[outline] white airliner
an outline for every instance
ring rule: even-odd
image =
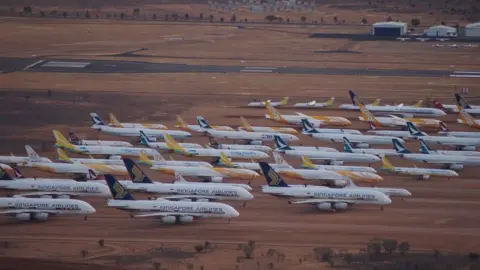
[[[232,207],[226,204],[215,202],[174,201],[165,199],[149,200],[135,200],[125,188],[111,175],[105,175],[106,180],[114,199],[107,202],[108,207],[116,208],[129,213],[131,217],[140,218],[146,217],[159,218],[164,224],[191,223],[197,220],[210,217],[225,218],[239,217],[239,213]]]
[[[66,163],[70,163],[91,164],[95,164],[114,165],[123,166],[123,161],[122,161],[120,156],[109,156],[111,157],[107,159],[87,158],[70,158],[61,148],[57,148],[57,156],[58,154],[57,161],[59,162]]]
[[[251,126],[248,122],[244,117],[240,117],[242,124],[243,125],[237,129],[240,131],[258,132],[277,133],[298,134],[298,132],[296,129],[287,127],[275,127],[255,126]]]
[[[122,141],[115,141],[95,140],[84,140],[80,139],[70,128],[68,129],[69,135],[69,139],[68,137],[69,142],[73,144],[74,145],[87,145],[94,146],[92,145],[100,146],[104,146],[125,147],[132,147],[132,144],[128,142]]]
[[[385,171],[391,172],[397,174],[399,174],[415,176],[419,179],[423,179],[425,180],[430,178],[430,176],[437,176],[454,177],[459,176],[458,173],[452,170],[446,169],[419,168],[415,167],[394,167],[387,158],[387,157],[383,156],[382,161],[383,165],[381,169]]]
[[[308,134],[306,135],[318,133],[324,134],[328,133],[341,134],[346,134],[363,135],[360,131],[352,129],[341,129],[321,128],[314,128],[313,126],[308,119],[302,119],[302,125],[303,129],[302,130],[302,134]]]
[[[393,142],[395,150],[401,154],[400,157],[407,159],[416,161],[420,162],[438,164],[443,164],[446,168],[454,170],[461,170],[465,166],[476,166],[480,165],[480,157],[470,156],[458,156],[454,155],[434,154],[412,153],[406,149],[402,143],[394,139]]]
[[[391,145],[392,139],[398,137],[388,136],[365,135],[345,134],[341,134],[329,133],[325,134],[319,133],[310,133],[309,135],[316,139],[329,142],[343,142],[343,138],[347,138],[355,147],[368,147],[373,144],[386,144]],[[401,142],[405,142],[402,139],[398,138]]]
[[[461,124],[466,125],[472,128],[479,129],[480,129],[480,119],[475,119],[471,116],[469,112],[462,107],[459,106],[460,110],[459,117],[460,115],[460,119],[457,119],[457,122]]]
[[[29,161],[29,157],[27,156],[15,156],[12,154],[9,156],[0,156],[0,163],[5,164],[15,165],[20,164],[26,163]],[[45,163],[52,163],[52,162],[49,158],[43,157],[38,157],[40,158],[40,162]]]
[[[450,104],[452,105],[443,104],[436,100],[433,101],[434,105],[439,109],[444,109],[449,110],[455,112],[459,112],[458,106],[460,105],[462,107],[469,113],[472,114],[480,114],[480,105],[471,105],[467,103],[465,99],[461,96],[457,94],[455,94],[455,99],[456,97],[457,104]]]
[[[206,167],[213,168],[213,167],[210,163],[202,161],[188,161],[168,160],[164,159],[162,155],[159,153],[155,151],[154,157],[153,161],[149,159],[149,158],[146,154],[142,153],[140,155],[140,163],[150,166],[160,165],[165,166],[176,166],[197,167]]]
[[[51,197],[59,198],[82,197],[110,197],[110,193],[107,186],[101,183],[87,182],[78,182],[71,179],[27,178],[14,179],[10,174],[2,169],[0,169],[0,189],[5,190],[19,192],[27,192],[15,195],[25,197],[31,196],[47,198],[53,198]]]
[[[179,145],[172,137],[167,134],[164,139],[169,149],[170,150],[176,153],[192,157],[193,156],[216,157],[220,157],[222,153],[229,157],[233,158],[248,159],[262,159],[270,157],[267,153],[259,151],[247,150],[231,150],[225,149],[203,148],[184,148]]]
[[[92,118],[93,120],[93,124],[91,128],[111,135],[131,137],[140,137],[140,131],[143,131],[146,135],[150,137],[161,138],[166,134],[168,134],[177,139],[184,139],[193,137],[190,133],[184,131],[174,130],[155,129],[141,128],[134,127],[130,128],[114,127],[106,125],[96,113],[91,113]]]
[[[374,112],[394,114],[398,114],[406,117],[421,116],[430,116],[437,117],[446,115],[446,113],[440,109],[423,107],[409,106],[376,106],[364,105],[369,111]],[[360,108],[358,103],[356,94],[352,90],[348,90],[353,104],[343,104],[339,106],[340,109],[359,110]]]
[[[368,148],[354,148],[351,144],[347,137],[344,137],[344,149],[346,153],[359,153],[375,155],[377,156],[382,155],[390,155],[397,156],[401,154],[397,153],[394,149],[388,149]]]
[[[339,152],[337,149],[329,147],[325,147],[307,146],[290,146],[286,145],[285,141],[283,140],[279,137],[275,138],[275,145],[276,147],[274,151],[277,152],[281,152],[284,150],[281,150],[287,146],[293,150],[298,151],[314,151],[333,152]]]
[[[217,165],[222,167],[247,169],[255,171],[260,171],[261,169],[258,163],[258,162],[251,161],[253,162],[232,162],[229,158],[224,155],[222,155],[222,156],[218,162]],[[285,168],[293,168],[292,166],[285,162],[285,160],[276,152],[274,152],[273,155],[276,163],[274,164],[270,164],[274,169]]]
[[[167,143],[163,142],[157,142],[151,138],[146,135],[143,131],[140,131],[140,140],[141,144],[149,147],[152,148],[160,150],[168,150],[168,148]],[[182,147],[189,148],[203,148],[200,144],[192,143],[180,143],[178,144]]]
[[[114,127],[131,128],[139,128],[158,129],[168,129],[168,127],[162,124],[157,124],[137,123],[127,123],[118,121],[117,118],[112,114],[114,113],[109,113],[109,125]]]
[[[310,169],[321,169],[335,171],[342,171],[363,172],[367,172],[377,174],[377,172],[374,168],[365,166],[353,166],[331,165],[321,165],[313,164],[309,158],[305,156],[302,156],[302,163],[301,167],[303,168]]]
[[[73,199],[63,199],[41,198],[10,197],[9,197],[0,198],[0,214],[11,216],[22,221],[31,221],[29,220],[43,221],[47,220],[49,216],[55,216],[60,215],[64,216],[71,215],[82,215],[86,217],[87,215],[95,213],[95,209],[88,203],[84,201]]]
[[[328,101],[324,102],[317,103],[315,100],[307,102],[302,102],[294,104],[294,106],[292,107],[309,108],[323,108],[332,106],[334,102],[335,98],[336,97],[331,97]]]
[[[277,133],[254,132],[238,131],[221,131],[211,130],[207,133],[212,137],[218,139],[239,140],[249,142],[251,144],[258,144],[258,142],[273,141],[275,136],[279,136],[286,141],[297,141],[299,140],[297,136],[291,134]]]
[[[470,132],[454,131],[450,131],[446,126],[442,125],[441,126],[439,133],[439,134],[448,136],[459,137],[467,137],[476,138],[480,138],[480,132]]]
[[[253,101],[247,104],[249,105],[246,106],[251,107],[260,107],[264,108],[267,103],[269,103],[272,107],[283,106],[281,105],[286,105],[289,99],[289,97],[284,97],[281,101],[275,102],[273,102],[269,100],[263,101],[265,100],[259,101]]]
[[[197,117],[197,122],[199,122],[199,125],[192,125],[186,124],[186,123],[181,116],[177,115],[176,117],[177,119],[177,123],[176,127],[180,128],[187,131],[199,132],[203,132],[207,131],[211,129],[229,131],[233,131],[234,129],[228,126],[214,126],[213,124],[211,127],[207,120],[200,116]]]
[[[239,179],[244,180],[252,180],[259,176],[259,174],[251,170],[235,168],[218,168],[198,167],[178,166],[158,165],[154,165],[150,168],[164,173],[174,176],[176,172],[184,176],[190,176],[197,177],[203,180],[214,182],[222,182],[223,178]]]
[[[301,125],[302,119],[308,119],[314,127],[329,126],[347,126],[352,125],[350,121],[343,117],[329,116],[311,116],[297,112],[297,115],[283,115],[274,108],[268,104],[266,104],[267,113],[268,114],[264,116],[268,119],[271,119],[275,121],[280,123],[287,124]]]
[[[412,138],[419,139],[423,139],[425,142],[430,143],[442,145],[455,146],[459,150],[465,150],[470,151],[475,150],[476,146],[480,146],[480,138],[457,137],[445,136],[431,136],[421,131],[410,122],[408,121],[407,126]]]
[[[125,165],[131,177],[132,181],[120,181],[121,184],[128,190],[162,195],[161,199],[176,200],[209,201],[222,200],[232,200],[247,201],[253,199],[253,195],[248,191],[241,187],[230,185],[214,185],[202,183],[174,183],[170,184],[166,183],[153,182],[131,159],[124,159]]]
[[[219,144],[217,140],[214,138],[210,136],[208,136],[209,140],[209,147],[217,149],[244,150],[248,150],[259,151],[267,153],[271,152],[272,150],[273,149],[268,146],[260,144]]]
[[[421,146],[421,147],[420,151],[425,154],[442,154],[447,155],[466,156],[475,156],[480,157],[480,152],[476,151],[462,151],[442,150],[436,150],[430,149],[424,140],[420,138],[419,139]]]
[[[268,186],[262,186],[262,192],[274,196],[288,198],[295,198],[295,201],[289,201],[289,203],[298,204],[307,204],[314,205],[320,210],[344,210],[354,204],[363,204],[386,205],[391,204],[392,200],[385,194],[379,191],[367,189],[331,188],[320,186],[305,186],[303,185],[289,186],[267,163],[261,162],[260,165],[268,183]]]
[[[347,180],[347,185],[343,188],[355,189],[372,190],[381,192],[390,197],[409,197],[412,195],[408,190],[399,188],[389,188],[369,187],[364,187],[358,186],[351,180]]]
[[[72,177],[76,180],[80,180],[84,181],[97,179],[97,175],[110,174],[121,176],[128,176],[127,172],[124,166],[115,165],[95,164],[66,163],[62,163],[42,162],[40,157],[30,146],[26,145],[25,148],[29,157],[27,162],[17,164],[20,166],[33,168],[42,171],[55,174],[64,174]]]
[[[366,132],[381,136],[389,136],[396,137],[400,138],[404,140],[411,139],[410,136],[410,132],[407,130],[378,130],[373,122],[369,122],[370,128],[371,129]]]
[[[299,150],[289,147],[287,143],[283,142],[279,137],[277,140],[277,147],[276,151],[283,153],[287,155],[300,157],[304,155],[312,159],[318,159],[325,160],[330,165],[340,165],[344,162],[356,162],[375,163],[381,160],[376,156],[368,154],[345,153],[341,152],[332,152],[313,150]]]
[[[139,156],[142,151],[146,152],[148,156],[153,156],[152,148],[128,147],[121,147],[103,146],[95,145],[91,146],[79,145],[74,145],[69,142],[58,130],[53,130],[53,134],[56,140],[55,147],[63,149],[73,153],[84,154],[96,155],[115,156]]]

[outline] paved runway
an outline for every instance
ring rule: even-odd
[[[296,67],[282,67],[238,66],[202,65],[196,65],[165,63],[154,63],[134,61],[94,60],[68,59],[42,59],[34,58],[30,59],[20,58],[0,58],[0,71],[4,73],[17,71],[40,72],[60,72],[64,73],[73,72],[77,73],[81,72],[86,73],[264,73],[293,74],[344,75],[379,76],[424,77],[471,77],[480,78],[480,72],[473,71],[457,72],[442,70],[417,70],[395,69],[391,70],[381,69],[360,69],[338,68],[318,68]]]

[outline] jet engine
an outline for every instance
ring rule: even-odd
[[[210,178],[211,182],[217,183],[221,183],[223,179],[221,178],[223,177],[212,177]]]
[[[41,195],[40,198],[52,198],[52,196],[50,195]]]
[[[343,210],[347,209],[348,205],[347,203],[343,203],[339,202],[340,203],[335,203],[333,206],[334,209],[337,210]]]
[[[113,155],[111,156],[107,159],[116,160],[121,160],[122,157],[119,155]]]
[[[209,202],[209,199],[201,198],[200,199],[196,199],[197,202]]]
[[[370,148],[370,145],[366,143],[358,143],[357,145],[356,143],[356,148]]]
[[[62,199],[68,199],[71,197],[67,195],[58,195],[57,198]]]
[[[264,143],[260,140],[250,140],[249,143],[251,145],[261,145]]]
[[[448,165],[447,168],[450,169],[458,171],[458,170],[462,170],[464,167],[463,165],[459,164],[450,164],[452,165]]]
[[[430,175],[426,174],[427,175],[422,175],[418,176],[418,178],[416,179],[421,180],[428,180],[430,177]]]
[[[163,223],[168,224],[175,224],[176,222],[176,217],[174,216],[164,216],[166,217],[162,217],[161,219]]]
[[[179,218],[179,222],[182,223],[190,223],[194,222],[194,217],[192,216],[180,216]]]
[[[347,185],[347,181],[345,180],[334,180],[333,185],[335,187],[345,187]]]
[[[47,220],[49,215],[48,213],[34,213],[32,217],[32,219],[36,220],[43,221]]]
[[[27,221],[27,220],[31,220],[31,214],[29,213],[18,213],[20,214],[16,214],[15,218],[18,220]]]
[[[326,161],[326,165],[343,165],[343,161],[339,160],[329,160],[331,161]]]
[[[457,148],[459,149],[457,150],[466,151],[475,151],[476,149],[476,147],[474,146],[462,146]]]
[[[331,203],[320,203],[315,206],[320,210],[331,210],[332,208],[332,207]]]

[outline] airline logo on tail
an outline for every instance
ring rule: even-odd
[[[455,97],[457,102],[457,105],[459,108],[460,111],[462,106],[464,108],[467,109],[471,109],[470,105],[468,104],[464,98],[457,93],[455,93]]]
[[[403,142],[400,142],[397,138],[393,138],[392,141],[393,141],[394,151],[395,149],[397,153],[401,153],[406,154],[404,153],[409,153],[411,152],[407,150],[402,143]]]
[[[177,115],[176,117],[177,121],[177,127],[182,128],[188,130],[189,130],[189,128],[187,124],[185,122],[181,116]]]
[[[25,145],[25,149],[27,153],[28,157],[31,163],[32,162],[41,162],[41,157],[35,152],[31,146],[27,145]]]
[[[379,106],[381,99],[376,99],[373,103],[369,104],[372,106]]]
[[[326,101],[324,106],[332,106],[334,102],[335,98],[336,97],[331,97],[327,102]]]
[[[153,164],[151,160],[149,158],[145,152],[146,151],[141,151],[139,155],[140,159],[140,162],[147,165],[152,166]]]
[[[191,157],[194,155],[186,152],[184,148],[179,145],[169,134],[165,134],[164,137],[164,139],[167,145],[168,149],[172,150],[178,153],[185,154],[186,154]]]
[[[421,145],[421,149],[422,153],[426,154],[430,154],[431,153],[431,149],[428,146],[423,139],[419,139]]]
[[[53,130],[53,134],[56,142],[55,146],[59,148],[66,149],[73,152],[78,153],[83,153],[83,152],[79,150],[73,145],[57,130]]]
[[[285,165],[290,165],[285,160],[279,153],[275,152],[273,152],[273,156],[276,164]]]
[[[9,176],[11,175],[7,173],[9,172],[7,172],[2,168],[0,166],[0,180],[14,180],[13,177]]]
[[[134,199],[124,187],[116,180],[114,176],[107,174],[106,173],[105,178],[105,179],[109,187],[112,194],[112,197],[116,200],[134,200]]]
[[[206,119],[205,119],[201,116],[197,116],[197,121],[201,128],[207,129],[211,129],[211,127]]]
[[[140,142],[142,145],[146,145],[148,146],[150,142],[153,142],[144,132],[143,130],[140,130]]]
[[[293,150],[282,138],[276,135],[274,137],[275,140],[275,144],[278,149],[283,150]]]
[[[422,107],[423,101],[424,100],[420,100],[415,104],[412,106],[416,107]]]
[[[152,182],[148,177],[141,169],[141,168],[130,159],[126,157],[123,161],[128,172],[132,180],[132,182],[137,183],[152,183]]]
[[[344,144],[344,148],[345,152],[352,153],[353,153],[353,148],[349,140],[345,137],[343,137]]]
[[[382,125],[375,117],[364,105],[352,90],[349,91],[353,103],[354,105],[358,105],[361,113],[361,115],[365,121],[371,122],[377,125],[378,126],[382,126]]]
[[[280,105],[286,105],[288,103],[289,97],[285,97],[280,101]]]
[[[78,144],[80,140],[78,136],[76,136],[76,135],[70,128],[68,129],[69,135],[69,142],[71,142],[73,144]]]
[[[105,124],[102,119],[101,119],[97,113],[90,113],[91,118],[92,116],[93,125],[105,125]]]
[[[446,124],[442,121],[442,122],[439,123],[440,131],[444,132],[448,132],[449,130]]]
[[[242,124],[243,127],[246,131],[253,132],[253,128],[252,127],[244,117],[242,117],[244,116],[240,117]]]
[[[269,102],[265,102],[266,107],[268,115],[270,116],[270,118],[274,120],[280,122],[285,123],[288,122],[284,119],[283,118],[279,112],[271,106]]]
[[[16,167],[13,168],[15,175],[15,177],[18,178],[25,178],[18,168]]]
[[[276,173],[267,162],[259,162],[260,167],[266,179],[269,186],[276,187],[288,187],[288,185],[281,177],[281,176]]]
[[[307,168],[316,168],[316,167],[307,156],[303,155],[302,156],[302,165]]]
[[[304,118],[302,119],[301,120],[301,121],[303,128],[306,133],[318,133],[318,132],[313,126],[308,119]]]
[[[425,136],[425,133],[421,132],[412,122],[407,122],[407,127],[409,131],[412,136]]]
[[[395,172],[395,168],[390,162],[385,155],[382,155],[382,169],[389,171]]]
[[[62,162],[69,163],[73,163],[73,162],[68,156],[61,148],[57,148],[57,150],[58,160]]]
[[[235,167],[234,163],[232,163],[230,159],[222,152],[220,154],[220,158],[219,160],[221,164],[229,167]]]
[[[114,115],[113,113],[109,113],[109,120],[110,120],[109,122],[111,126],[118,127],[123,127],[123,126],[117,119]]]

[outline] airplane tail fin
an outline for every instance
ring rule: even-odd
[[[92,116],[93,125],[102,125],[102,126],[106,124],[104,122],[97,113],[90,113],[91,118]]]
[[[442,103],[437,100],[433,100],[433,104],[435,108],[440,109],[445,109]]]
[[[153,154],[153,160],[159,162],[163,162],[165,161],[164,157],[160,154],[160,152],[154,149],[152,150]],[[147,154],[145,153],[144,153],[145,155]]]
[[[69,128],[68,130],[69,134],[69,136],[68,141],[73,144],[78,144],[80,141],[79,137],[72,131],[73,130]]]
[[[325,101],[325,107],[330,106],[332,106],[335,100],[335,97],[331,97],[326,103]]]
[[[25,178],[21,171],[17,168],[19,167],[14,167],[13,169],[15,174],[15,178]]]
[[[186,181],[182,175],[176,171],[174,173],[174,178],[173,183],[188,183],[188,181]]]
[[[461,95],[457,93],[455,93],[455,97],[457,102],[457,106],[459,107],[459,111],[461,106],[462,107],[466,109],[471,109],[471,107]]]
[[[188,129],[188,126],[180,115],[177,115],[176,117],[177,123],[177,127],[184,129]]]
[[[475,120],[463,107],[459,106],[459,115],[461,120],[463,124],[465,124],[471,127],[475,125],[476,121]]]
[[[104,176],[111,193],[114,200],[135,200],[131,195],[116,179],[113,175],[108,174],[104,175]]]
[[[370,130],[376,130],[376,125],[371,121],[367,122],[369,123]]]
[[[305,118],[303,118],[302,117],[301,122],[303,129],[303,131],[309,134],[315,133],[319,133],[318,132],[313,126],[309,120]]]
[[[394,149],[397,153],[401,153],[406,154],[404,153],[409,153],[411,152],[407,150],[402,142],[396,138],[393,138],[392,140]]]
[[[273,152],[273,156],[276,164],[283,165],[291,166],[290,165],[286,160],[278,153],[277,152]]]
[[[280,101],[280,105],[286,105],[288,103],[289,97],[285,97]]]
[[[212,128],[209,123],[205,118],[201,116],[197,116],[197,121],[201,128],[208,129],[212,129]]]
[[[302,156],[302,163],[303,167],[313,169],[317,168],[316,167],[307,156],[303,155]]]
[[[348,179],[346,182],[345,188],[358,188],[358,187],[354,182],[352,179]]]
[[[439,123],[440,131],[443,132],[448,132],[449,130],[446,124],[442,121]]]
[[[345,152],[349,153],[353,153],[353,146],[352,146],[350,141],[345,137],[343,137],[344,144],[344,148]]]
[[[153,142],[144,132],[143,130],[140,130],[140,144],[148,146],[149,144],[149,143]]]
[[[268,185],[272,187],[288,187],[288,185],[277,172],[274,171],[268,163],[264,162],[259,162],[260,167],[262,170],[263,174],[265,177]]]
[[[109,122],[111,126],[118,127],[123,127],[123,126],[117,119],[114,115],[113,113],[109,113],[108,116],[109,114]]]
[[[64,150],[60,148],[57,148],[57,153],[58,157],[57,160],[61,162],[68,163],[73,163],[73,162],[65,152],[66,151],[62,151]]]
[[[74,145],[69,142],[58,130],[53,130],[53,134],[56,142],[55,146],[58,148],[64,148],[72,150],[74,150],[76,149]]]
[[[429,154],[431,153],[431,149],[428,146],[423,139],[419,139],[421,147],[421,152],[425,154]]]
[[[376,99],[372,104],[371,102],[371,106],[379,106],[381,99]]]
[[[240,117],[242,124],[243,127],[246,131],[253,132],[253,128],[252,127],[248,122],[243,116]]]
[[[29,145],[25,145],[25,149],[30,162],[41,162],[41,158],[35,150]]]
[[[381,160],[382,158],[382,168],[388,171],[394,171],[395,169],[395,168],[388,159],[385,155],[382,155]]]
[[[353,90],[349,90],[349,94],[352,101],[353,106],[354,105],[357,105],[358,106],[361,102],[358,97]]]
[[[272,107],[268,101],[265,101],[265,105],[267,110],[268,116],[272,119],[276,121],[284,121],[283,117],[281,115],[276,109]]]
[[[280,149],[281,150],[292,150],[292,148],[280,137],[276,135],[274,137],[276,148]]]
[[[146,165],[152,166],[153,164],[153,163],[144,151],[141,151],[139,155],[140,161],[142,163]]]
[[[228,167],[235,167],[235,166],[231,160],[222,152],[220,154],[220,158],[219,160],[220,164],[221,164]]]
[[[124,158],[123,161],[128,172],[132,180],[132,182],[137,183],[153,183],[153,182],[132,159],[128,158]]]
[[[418,100],[416,104],[412,105],[415,107],[422,107],[423,101],[424,100]]]
[[[407,121],[407,126],[408,130],[410,133],[410,135],[415,136],[424,136],[425,134],[418,129],[413,123],[409,121],[408,123]]]
[[[0,181],[6,181],[4,180],[8,181],[13,180],[15,179],[5,170],[1,167],[0,168]]]
[[[165,134],[164,137],[164,139],[167,145],[168,149],[181,153],[184,153],[185,151],[185,149],[178,144],[169,134]]]
[[[218,148],[219,144],[218,142],[213,136],[209,135],[208,135],[210,147],[211,145],[214,148]]]

